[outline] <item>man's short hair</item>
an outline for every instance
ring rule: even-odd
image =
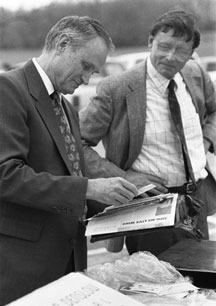
[[[58,21],[50,30],[47,35],[45,40],[44,49],[45,51],[49,51],[55,48],[55,44],[60,38],[63,34],[67,34],[70,40],[72,48],[78,48],[84,45],[88,41],[97,37],[101,37],[104,41],[109,50],[115,49],[111,38],[105,29],[101,22],[93,18],[86,16],[66,16]]]
[[[199,46],[200,42],[200,34],[198,29],[193,15],[184,11],[180,10],[172,10],[174,11],[169,11],[159,17],[155,22],[152,27],[150,31],[150,35],[154,36],[159,32],[161,31],[166,33],[172,29],[174,31],[173,35],[177,37],[186,37],[186,41],[190,41],[193,40],[193,49],[197,48]]]

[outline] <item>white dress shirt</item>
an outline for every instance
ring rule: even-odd
[[[45,86],[49,96],[55,91],[55,90],[52,83],[50,79],[46,73],[43,69],[39,64],[36,59],[37,58],[33,58],[32,60]],[[67,116],[62,105],[62,97],[61,93],[57,92],[59,96],[60,100],[60,104],[62,108],[62,109],[68,129],[70,129],[71,130]]]
[[[134,162],[132,167],[135,171],[152,174],[166,180],[168,186],[180,186],[186,182],[186,177],[181,144],[171,117],[168,100],[168,92],[167,87],[170,81],[159,74],[153,66],[149,57],[147,60],[147,73],[146,88],[147,96],[146,119],[145,131],[142,148],[138,157]],[[207,173],[205,169],[206,159],[203,141],[203,136],[198,114],[197,114],[190,95],[186,88],[186,85],[179,72],[173,77],[177,85],[176,94],[181,109],[182,119],[188,151],[196,181],[206,177]]]

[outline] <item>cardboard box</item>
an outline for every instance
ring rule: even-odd
[[[82,306],[127,306],[143,306],[144,304],[122,294],[117,291],[110,288],[80,273],[71,273],[66,276],[61,278],[58,280],[38,289],[27,295],[7,305],[10,306],[64,306],[68,305],[73,306],[73,305]]]

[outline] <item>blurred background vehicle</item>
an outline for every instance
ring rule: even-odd
[[[215,84],[216,86],[216,56],[202,56],[204,57],[200,57],[200,59],[201,63],[204,68],[209,74],[212,80]]]
[[[84,107],[87,106],[91,99],[96,93],[96,87],[99,81],[103,78],[109,75],[122,72],[130,68],[134,65],[139,63],[145,59],[148,55],[150,51],[145,51],[141,52],[138,51],[134,52],[130,52],[116,55],[108,57],[106,62],[99,73],[95,74],[91,77],[88,85],[82,85],[76,89],[73,95],[66,95],[66,97],[73,105],[76,109],[78,111]],[[209,74],[211,78],[216,86],[216,56],[200,56],[194,51],[193,59],[200,63]],[[26,63],[26,61],[22,61],[12,65],[6,62],[0,63],[0,72],[7,71],[11,69],[20,67]]]
[[[149,51],[144,51],[142,52],[135,52],[127,53],[115,56],[115,60],[120,63],[123,68],[123,70],[126,70],[130,68],[136,64],[140,63],[141,62],[149,55]]]
[[[0,60],[0,74],[2,72],[11,70],[13,67],[14,69],[13,65],[12,65],[8,62],[1,62]]]
[[[78,111],[84,107],[87,106],[91,99],[96,93],[96,87],[98,83],[102,78],[112,74],[118,73],[128,69],[132,67],[132,66],[141,62],[149,55],[149,51],[144,51],[142,52],[136,52],[126,53],[108,57],[106,62],[102,68],[99,74],[96,74],[91,77],[88,85],[82,85],[77,89],[73,95],[66,95],[66,97],[73,105],[76,109]],[[193,59],[200,63],[211,75],[213,79],[213,74],[216,73],[212,68],[216,68],[216,57],[206,57],[200,58],[198,54],[194,51]],[[216,80],[216,74],[214,78]]]
[[[66,95],[66,97],[73,105],[76,109],[78,111],[82,108],[88,105],[92,96],[94,96],[96,92],[96,87],[98,82],[103,78],[111,74],[116,73],[122,72],[125,68],[124,64],[126,64],[119,61],[118,56],[109,56],[107,59],[106,63],[105,63],[100,71],[100,73],[92,75],[92,76],[89,81],[89,85],[82,85],[77,88],[74,94],[70,95]]]
[[[73,105],[78,112],[82,108],[88,105],[92,96],[96,95],[96,87],[98,82],[104,77],[112,74],[119,73],[125,70],[142,61],[146,58],[149,53],[148,51],[145,52],[137,52],[129,53],[118,55],[108,57],[106,62],[102,68],[99,74],[96,74],[91,77],[88,85],[82,85],[77,89],[73,95],[66,95],[66,97]]]

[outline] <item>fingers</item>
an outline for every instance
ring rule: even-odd
[[[120,204],[125,204],[131,201],[138,193],[138,191],[135,185],[134,185],[122,178],[116,178],[115,187],[111,193],[110,192],[110,197],[112,197],[115,202],[115,205]]]
[[[168,191],[168,190],[165,186],[161,185],[157,184],[159,185],[154,184],[157,186],[155,188],[150,191],[152,192],[156,195],[163,193],[167,193]]]
[[[110,178],[93,179],[88,181],[88,185],[86,195],[86,199],[93,199],[100,202],[110,205],[118,205],[125,204],[129,203],[132,199],[138,195],[138,190],[135,185],[128,181],[122,178],[118,177]],[[167,188],[162,185],[154,182],[155,188],[150,191],[152,195],[158,195],[162,193],[168,193]]]
[[[88,180],[88,182],[86,196],[87,199],[93,199],[99,202],[102,202],[109,205],[121,204],[122,203],[127,203],[133,199],[138,193],[137,187],[124,179],[119,177],[114,177],[116,178],[110,178],[92,179]]]
[[[135,185],[140,188],[147,185],[152,184],[154,184],[159,193],[166,193],[167,191],[165,187],[163,186],[165,186],[167,182],[163,179],[154,175],[145,173],[137,172],[133,170],[129,169],[126,174],[126,178],[127,180]]]
[[[151,189],[148,193],[149,196],[156,196],[161,194],[161,192],[154,188],[155,189]]]
[[[131,193],[133,198],[134,197],[138,195],[138,190],[135,185],[126,180],[122,178],[118,178],[120,179],[120,182],[122,182],[122,186],[125,188],[123,189],[130,192],[130,195]]]
[[[144,173],[142,174],[144,178],[148,180],[150,182],[156,185],[156,187],[158,183],[158,186],[165,186],[167,182],[167,181],[157,176],[155,176],[151,174],[148,174]]]
[[[123,204],[127,204],[133,199],[129,199],[125,197],[120,195],[121,194],[115,194],[117,195],[113,196],[113,199],[110,204],[112,205],[119,206]]]
[[[142,193],[144,194],[139,195],[139,197],[144,198],[148,198],[150,196],[146,193]]]

